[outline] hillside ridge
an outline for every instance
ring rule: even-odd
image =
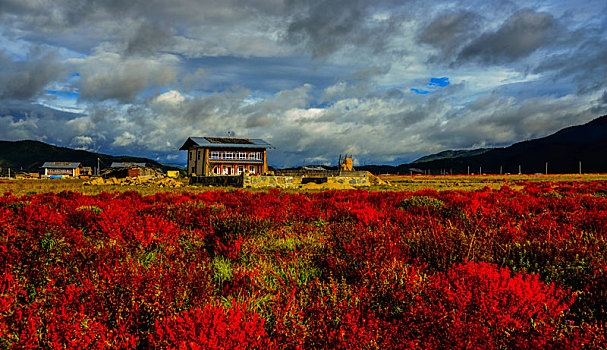
[[[99,158],[102,168],[107,167],[113,162],[122,162],[145,163],[150,167],[165,170],[178,169],[174,167],[164,165],[158,162],[144,157],[124,156],[115,156],[82,150],[78,150],[60,146],[51,145],[40,141],[32,140],[21,140],[19,141],[0,141],[0,168],[11,168],[15,171],[24,171],[35,172],[39,171],[44,162],[54,162],[58,161],[73,162],[79,162],[88,167],[97,167],[97,161]]]
[[[506,147],[489,149],[479,154],[473,154],[475,150],[465,151],[450,150],[423,157],[413,162],[396,166],[382,165],[365,165],[356,168],[374,173],[410,174],[419,171],[431,174],[441,174],[445,173],[456,174],[481,173],[494,174],[519,173],[530,174],[547,172],[552,174],[581,172],[586,173],[594,173],[607,172],[607,114],[594,119],[584,124],[567,127],[547,136],[535,139],[518,142]]]

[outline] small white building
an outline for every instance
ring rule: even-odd
[[[80,176],[81,171],[82,167],[83,167],[81,163],[77,162],[45,162],[42,167],[45,171],[44,176],[65,176],[76,177]]]

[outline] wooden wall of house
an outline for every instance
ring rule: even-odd
[[[208,159],[208,152],[203,148],[192,148],[188,150],[187,167],[188,176],[192,176],[194,174],[197,176],[201,176],[208,175],[205,172],[205,162],[208,162],[207,157]]]

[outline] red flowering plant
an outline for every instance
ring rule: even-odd
[[[0,345],[4,348],[234,348],[242,345],[253,348],[396,348],[605,347],[607,262],[607,198],[607,185],[598,181],[563,183],[521,183],[523,191],[506,187],[473,191],[372,192],[357,190],[310,193],[219,191],[199,193],[161,193],[145,197],[136,192],[110,193],[88,196],[73,192],[38,194],[15,197],[10,192],[0,197]]]

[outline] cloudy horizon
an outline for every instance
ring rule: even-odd
[[[32,139],[68,147],[116,155],[145,156],[162,162],[185,163],[185,152],[174,152],[189,136],[222,136],[230,132],[239,137],[262,138],[278,148],[269,154],[270,166],[286,167],[312,163],[335,164],[340,154],[352,153],[356,164],[402,164],[441,150],[507,146],[520,141],[546,136],[563,128],[584,123],[607,113],[607,5],[601,1],[452,1],[435,4],[421,1],[299,0],[205,1],[28,0],[0,0],[0,140]]]

